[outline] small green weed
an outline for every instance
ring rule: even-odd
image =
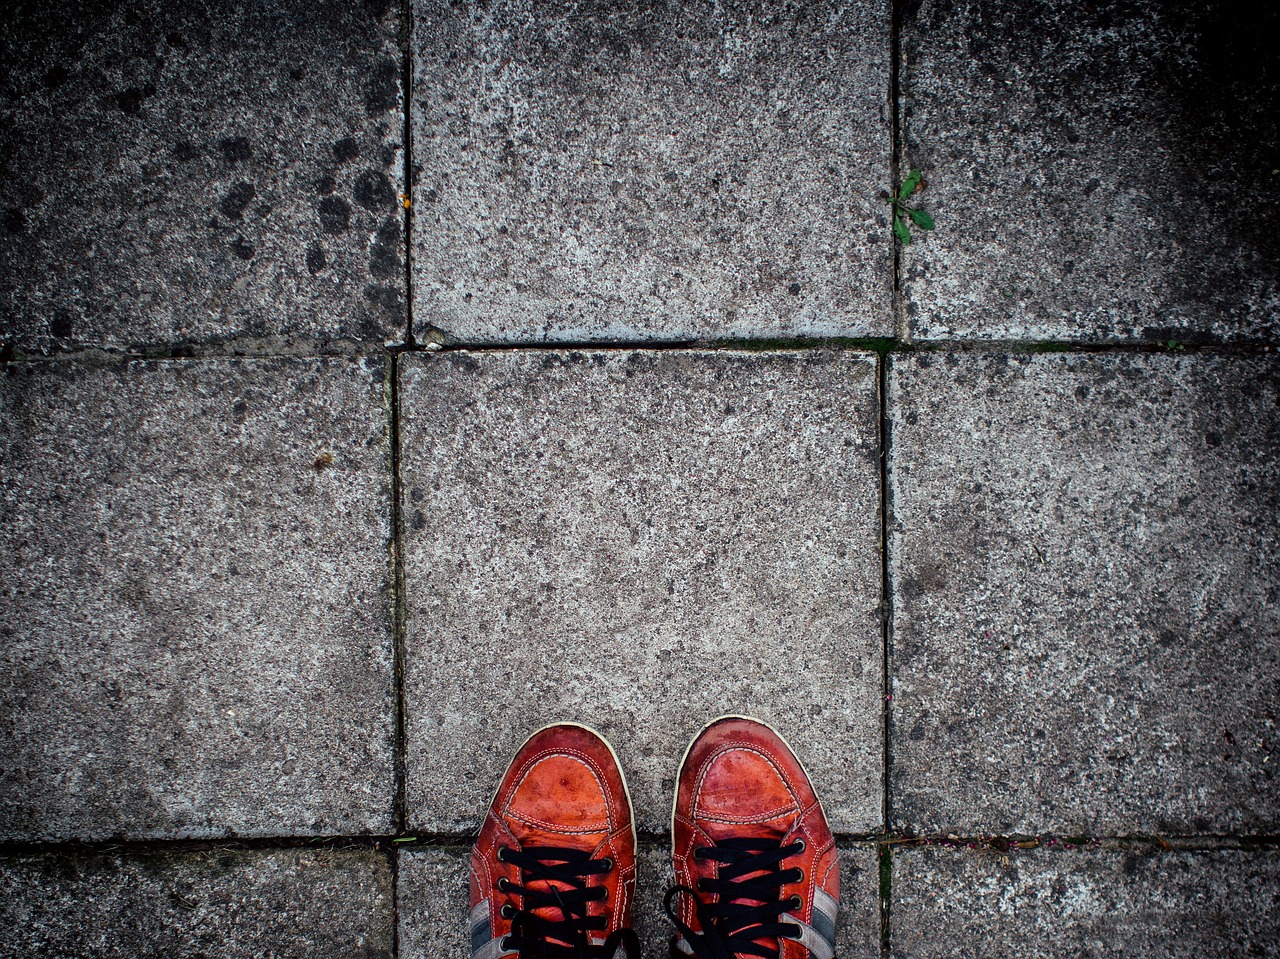
[[[907,200],[926,185],[921,172],[918,168],[912,168],[896,193],[891,194],[888,201],[893,208],[893,233],[905,245],[911,244],[911,233],[908,221],[924,231],[931,231],[936,227],[933,219],[927,212],[906,205]]]

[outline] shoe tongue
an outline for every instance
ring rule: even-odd
[[[694,818],[712,835],[718,838],[731,835],[743,836],[778,837],[784,832],[797,808],[794,798],[775,767],[756,751],[738,748],[726,751],[712,760],[706,771],[695,801]]]
[[[608,812],[602,787],[590,769],[579,760],[560,755],[544,758],[524,778],[510,799],[507,810],[510,827],[523,845],[544,845],[590,849],[604,839],[609,829]]]

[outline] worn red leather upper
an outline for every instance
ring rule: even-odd
[[[582,726],[565,724],[540,729],[521,747],[502,779],[472,852],[470,893],[473,954],[489,958],[513,954],[500,941],[512,931],[509,912],[524,908],[521,896],[502,891],[501,879],[520,886],[529,880],[518,866],[500,859],[501,848],[557,847],[584,850],[594,859],[611,859],[613,867],[607,874],[589,877],[588,885],[605,887],[606,898],[589,904],[589,914],[606,916],[605,930],[591,933],[594,940],[602,940],[615,930],[630,927],[635,885],[635,833],[625,780],[609,746],[599,735]],[[530,910],[551,919],[562,919],[554,907]],[[541,891],[564,886],[553,882],[534,882]]]
[[[803,941],[768,939],[769,946],[778,941],[781,959],[828,958],[839,895],[839,869],[834,837],[804,769],[787,744],[771,728],[755,720],[728,716],[705,728],[690,747],[680,770],[673,813],[673,857],[677,884],[697,888],[698,879],[716,877],[721,864],[694,856],[697,849],[731,837],[764,837],[787,845],[803,839],[804,849],[780,864],[787,869],[800,868],[803,878],[781,886],[780,899],[800,899],[787,913],[807,926]],[[696,932],[701,932],[692,897],[679,899],[679,917]]]

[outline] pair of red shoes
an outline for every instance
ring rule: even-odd
[[[664,909],[678,930],[670,945],[674,959],[727,959],[740,955],[771,959],[832,959],[839,892],[839,872],[834,839],[804,769],[781,737],[760,721],[728,716],[710,724],[691,742],[680,768],[672,818],[673,855],[676,884],[666,895]],[[526,740],[503,778],[472,853],[470,930],[473,959],[519,956],[523,959],[639,959],[639,944],[630,924],[636,872],[636,836],[626,783],[610,745],[583,725],[548,726]]]

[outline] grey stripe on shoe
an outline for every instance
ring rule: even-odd
[[[783,914],[781,921],[797,924],[801,933],[796,939],[809,950],[814,959],[833,959],[835,952],[835,934],[838,911],[838,901],[819,887],[814,892],[812,915],[812,924],[805,923],[791,914]]]
[[[815,888],[814,893],[812,924],[813,928],[820,934],[834,947],[836,925],[839,905],[838,900],[831,896],[820,888]]]
[[[478,959],[482,952],[487,952],[487,947],[492,945],[492,926],[490,916],[488,900],[483,900],[472,909],[469,916],[469,929],[472,955]]]
[[[799,942],[808,949],[814,959],[834,959],[834,943],[810,925],[789,914],[785,914],[780,918],[784,922],[793,923],[799,927],[801,935],[794,937],[789,937]]]
[[[479,949],[473,952],[472,959],[497,959],[503,955],[515,955],[515,949],[502,949],[502,941],[504,937],[492,938]]]

